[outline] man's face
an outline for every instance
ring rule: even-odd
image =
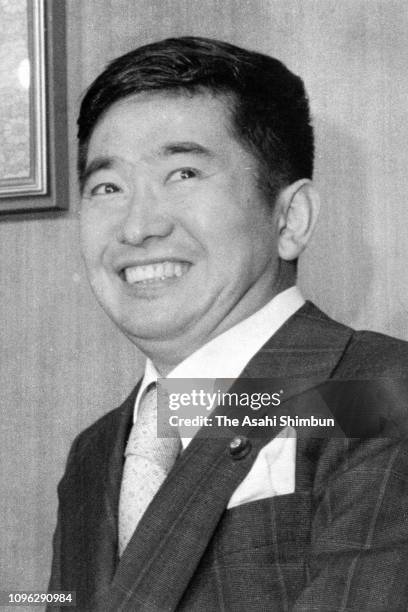
[[[126,335],[141,347],[150,342],[188,338],[193,349],[259,309],[276,293],[277,263],[277,246],[276,214],[259,187],[258,171],[255,159],[232,134],[228,109],[224,99],[207,94],[191,96],[161,93],[138,94],[116,103],[99,120],[90,139],[82,198],[81,227],[82,247],[91,285],[101,305]]]

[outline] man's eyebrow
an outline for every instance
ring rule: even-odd
[[[181,141],[179,142],[171,142],[164,145],[157,151],[156,155],[159,157],[170,157],[171,155],[182,154],[191,154],[198,155],[209,158],[215,157],[215,154],[207,148],[195,142],[185,141]],[[115,164],[115,160],[108,156],[98,156],[91,161],[86,167],[80,178],[80,189],[82,191],[86,183],[91,176],[98,171],[112,169]]]
[[[111,169],[114,165],[114,160],[110,157],[101,156],[93,159],[86,167],[83,173],[80,178],[80,186],[82,190],[91,175],[95,173],[100,170],[104,170]]]
[[[214,153],[207,148],[195,142],[185,141],[179,142],[171,142],[164,145],[159,149],[158,153],[160,157],[168,157],[172,155],[179,154],[192,154],[204,156],[211,158],[214,157]]]

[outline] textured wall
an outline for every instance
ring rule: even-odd
[[[74,131],[79,94],[109,59],[137,45],[169,35],[198,34],[218,37],[275,55],[304,77],[310,94],[317,133],[317,158],[316,181],[322,195],[323,209],[319,226],[302,264],[301,281],[306,293],[330,314],[352,325],[380,330],[408,339],[408,279],[407,264],[408,210],[405,199],[408,188],[408,107],[408,47],[406,40],[408,13],[405,0],[197,0],[68,0],[68,68],[71,193],[71,210],[67,214],[18,217],[0,220],[0,293],[1,385],[0,458],[2,469],[0,557],[0,588],[43,588],[47,582],[56,504],[56,484],[61,475],[68,447],[75,433],[116,404],[129,392],[141,368],[136,351],[114,328],[92,300],[78,253]]]

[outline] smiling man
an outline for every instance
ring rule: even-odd
[[[125,403],[79,435],[72,447],[64,477],[59,486],[60,505],[50,589],[76,591],[79,610],[201,611],[328,610],[400,610],[407,605],[407,527],[400,504],[406,503],[407,451],[404,440],[382,435],[368,439],[298,437],[296,429],[289,426],[262,438],[249,438],[230,427],[220,439],[158,438],[153,429],[157,414],[155,383],[158,378],[223,378],[237,381],[270,378],[335,380],[401,377],[408,363],[408,349],[404,342],[367,332],[355,332],[331,320],[302,297],[296,286],[296,261],[309,240],[317,218],[319,198],[312,184],[313,140],[308,104],[302,81],[277,60],[221,42],[199,38],[179,38],[144,46],[116,60],[92,83],[82,103],[79,121],[79,177],[82,197],[81,243],[90,283],[102,308],[147,358],[145,374]]]
[[[225,99],[204,92],[191,97],[178,93],[159,94],[146,92],[119,101],[108,110],[93,131],[88,148],[89,168],[84,179],[82,201],[82,242],[91,284],[100,302],[125,333],[150,357],[161,373],[165,374],[205,343],[264,306],[278,291],[278,259],[270,255],[277,247],[276,210],[272,208],[259,186],[259,173],[253,156],[230,132],[228,107]]]

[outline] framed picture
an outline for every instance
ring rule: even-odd
[[[68,169],[66,111],[65,4],[64,0],[0,0],[0,213],[42,210],[63,209],[68,208]]]

